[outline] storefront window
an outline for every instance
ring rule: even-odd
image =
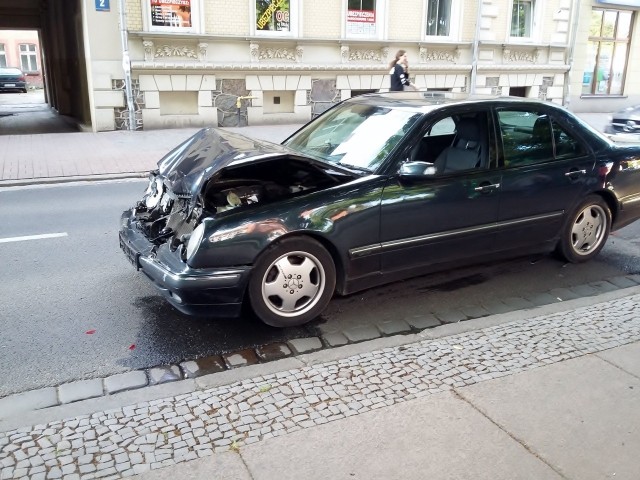
[[[379,20],[378,10],[381,2],[378,0],[347,0],[346,27],[346,36],[352,38],[379,38],[380,30],[378,24]]]
[[[262,34],[278,36],[297,35],[297,0],[255,0],[255,30],[256,34]]]
[[[5,48],[4,44],[0,44],[0,67],[6,67],[7,65]]]
[[[199,0],[145,0],[146,22],[150,31],[190,32],[188,33],[198,32]]]
[[[633,20],[633,12],[627,11],[608,10],[596,8],[592,10],[586,66],[583,76],[583,82],[582,93],[589,95],[622,95],[624,90],[624,82],[626,71],[629,45],[631,37],[631,27]]]

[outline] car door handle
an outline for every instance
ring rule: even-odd
[[[574,175],[579,174],[585,175],[586,174],[586,170],[582,169],[583,170],[574,170],[567,172],[564,174],[566,177],[570,177]]]
[[[487,184],[479,186],[474,188],[475,191],[480,192],[487,192],[489,191],[498,189],[500,187],[500,183],[496,183],[498,184]]]

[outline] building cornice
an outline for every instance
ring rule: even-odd
[[[294,72],[312,71],[353,72],[377,72],[387,74],[389,67],[385,64],[352,63],[346,64],[315,64],[293,63],[251,63],[243,62],[233,63],[211,62],[159,61],[148,62],[142,61],[131,61],[132,69],[139,70],[204,70],[227,71],[261,71],[268,72],[281,71]],[[416,64],[411,66],[411,73],[451,72],[468,71],[472,68],[470,64]]]

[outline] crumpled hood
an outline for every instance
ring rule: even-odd
[[[266,141],[252,139],[242,135],[215,128],[207,128],[199,131],[169,153],[158,162],[158,171],[165,179],[174,193],[196,195],[200,190],[203,184],[219,171],[233,163],[242,163],[290,155],[300,156],[299,154],[283,146]]]

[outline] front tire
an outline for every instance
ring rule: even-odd
[[[604,199],[596,195],[590,195],[572,213],[564,227],[559,244],[559,251],[566,260],[573,263],[585,262],[596,256],[604,246],[609,235],[611,224],[611,212]]]
[[[248,291],[251,306],[256,315],[266,324],[277,327],[302,325],[314,319],[325,309],[334,293],[336,278],[336,271],[332,257],[320,243],[308,237],[293,237],[283,239],[270,247],[258,258],[249,282]]]

